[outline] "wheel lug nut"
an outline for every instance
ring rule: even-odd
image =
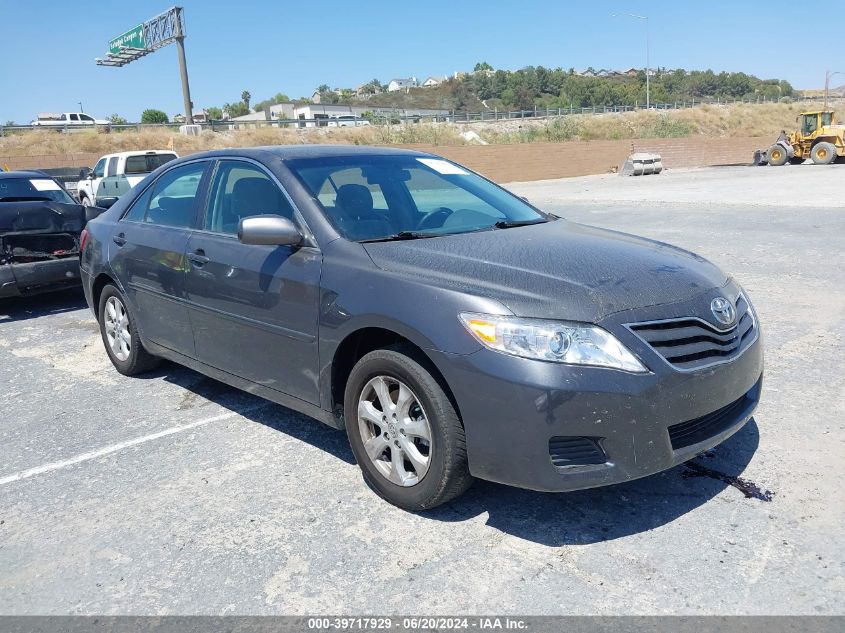
[[[404,429],[400,429],[400,432],[403,436],[405,433]]]
[[[394,441],[395,446],[398,447],[399,447],[399,443],[397,439],[396,441]]]

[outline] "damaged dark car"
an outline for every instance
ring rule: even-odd
[[[0,299],[58,290],[79,284],[79,258],[81,234],[88,220],[96,216],[102,209],[83,207],[72,198],[57,180],[40,171],[0,172]]]

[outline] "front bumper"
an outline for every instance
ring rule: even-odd
[[[0,266],[0,298],[24,296],[66,288],[80,283],[79,260],[74,256],[61,259],[25,263],[7,264]]]
[[[658,358],[639,353],[651,371],[647,374],[633,374],[615,370],[559,364],[523,359],[485,349],[463,357],[438,353],[434,359],[452,389],[465,427],[470,472],[476,477],[525,488],[546,491],[568,491],[622,482],[664,471],[724,441],[750,419],[761,395],[763,366],[763,346],[760,334],[737,358],[693,372],[680,372]],[[553,463],[550,441],[565,446],[570,438],[584,438],[600,449],[598,463]],[[637,342],[629,338],[622,341],[633,349]],[[624,336],[617,326],[613,330],[623,340]],[[584,456],[583,444],[576,452]]]

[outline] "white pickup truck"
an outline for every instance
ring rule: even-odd
[[[167,150],[151,150],[147,151],[132,151],[109,154],[100,158],[93,170],[87,168],[80,171],[80,179],[77,185],[76,195],[84,206],[108,206],[118,197],[141,182],[147,175],[162,165],[179,157],[175,152]]]
[[[31,126],[36,127],[53,127],[55,128],[83,126],[110,125],[110,121],[103,119],[97,119],[87,114],[79,112],[69,112],[56,114],[47,113],[39,114],[37,119],[31,122]]]

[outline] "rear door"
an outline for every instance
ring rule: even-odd
[[[199,202],[204,191],[205,173],[211,161],[197,161],[180,165],[164,173],[142,193],[119,223],[113,239],[111,262],[129,295],[129,299],[136,309],[140,329],[147,339],[190,357],[194,357],[194,344],[185,301],[185,276],[188,266],[185,257],[185,250],[189,235],[196,223]]]
[[[226,159],[219,162],[210,181],[207,207],[203,216],[201,228],[190,236],[186,249],[189,266],[186,284],[186,292],[198,358],[201,362],[314,404],[319,404],[317,344],[317,331],[321,254],[315,246],[263,246],[242,244],[237,237],[238,222],[242,217],[265,214],[282,215],[305,227],[279,183],[262,166],[252,162]]]

